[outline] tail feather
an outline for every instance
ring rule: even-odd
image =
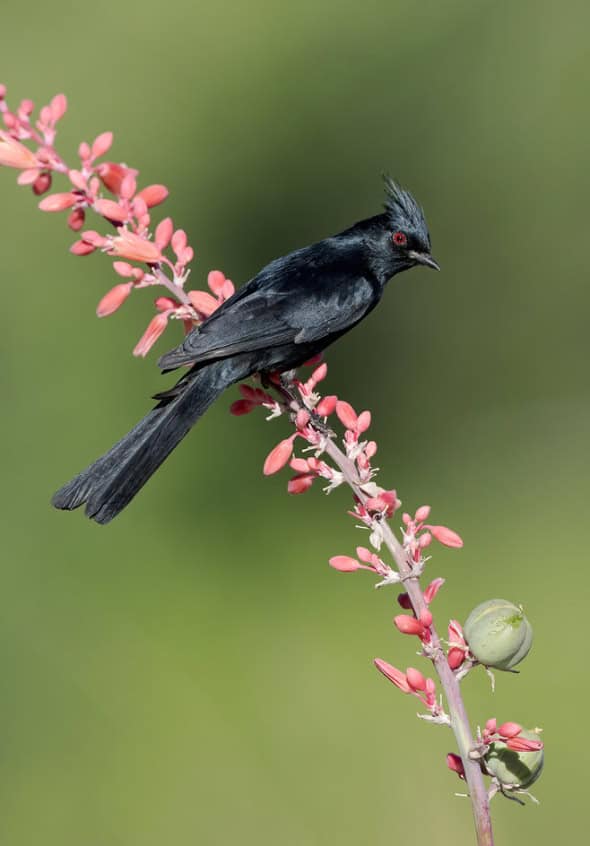
[[[86,503],[86,514],[100,524],[107,523],[121,512],[224,389],[234,382],[249,375],[249,368],[243,359],[219,361],[184,376],[173,390],[165,393],[156,407],[104,455],[55,493],[52,504],[59,509],[72,510]]]

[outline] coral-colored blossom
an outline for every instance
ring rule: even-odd
[[[507,739],[512,738],[518,735],[522,730],[522,726],[514,722],[505,722],[496,729],[497,733],[502,737]]]
[[[133,350],[133,355],[138,356],[145,357],[149,351],[163,333],[166,328],[168,320],[168,313],[164,312],[155,315],[150,322],[146,330]]]
[[[406,676],[403,672],[381,659],[374,659],[374,664],[379,671],[390,681],[405,693],[411,693],[412,689],[408,683]]]
[[[406,676],[409,686],[414,690],[424,691],[426,688],[426,679],[420,671],[410,666],[406,671]]]
[[[75,205],[78,200],[77,196],[70,192],[65,193],[60,193],[52,194],[43,198],[38,205],[41,210],[49,212],[56,212],[65,210]]]
[[[352,406],[347,402],[338,400],[336,404],[336,413],[340,421],[345,428],[353,430],[357,427],[358,418]]]
[[[414,617],[406,615],[397,615],[394,619],[394,623],[400,632],[404,634],[422,636],[425,631],[425,625]]]
[[[329,562],[330,566],[341,572],[352,572],[361,568],[360,562],[350,556],[342,555],[330,557]]]
[[[520,752],[534,752],[539,751],[544,748],[543,742],[539,740],[535,740],[517,736],[510,739],[506,742],[507,747],[513,751]]]
[[[154,184],[142,189],[136,196],[143,199],[147,207],[151,208],[160,204],[165,201],[169,194],[168,190],[164,185]]]
[[[5,132],[0,130],[0,165],[23,170],[27,169],[36,168],[38,163],[37,157],[25,146]]]
[[[438,526],[426,525],[425,528],[429,529],[434,538],[445,546],[453,548],[463,548],[463,541],[457,533],[444,526]]]
[[[122,283],[115,286],[100,300],[96,312],[98,317],[102,317],[107,316],[115,312],[123,303],[127,299],[131,292],[134,284],[130,282],[128,283]]]
[[[293,451],[293,442],[296,435],[292,435],[288,438],[283,440],[270,452],[265,461],[263,469],[264,475],[272,475],[278,472],[288,463]]]
[[[161,253],[157,246],[151,242],[122,227],[118,231],[118,235],[112,239],[109,255],[117,256],[131,260],[149,263],[157,263],[161,261],[162,257]]]
[[[444,579],[439,577],[433,580],[427,587],[424,592],[424,599],[427,605],[430,605],[443,585],[445,581]]]

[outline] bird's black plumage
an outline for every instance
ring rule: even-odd
[[[272,261],[187,336],[181,345],[162,357],[158,363],[164,372],[186,365],[193,365],[172,389],[161,394],[159,404],[107,453],[57,492],[52,501],[57,508],[70,510],[86,503],[86,514],[100,523],[109,522],[124,508],[217,397],[230,385],[257,372],[284,371],[294,368],[321,351],[364,318],[380,301],[386,282],[397,273],[419,264],[438,268],[430,254],[430,239],[423,213],[411,194],[386,178],[387,199],[384,213],[360,222],[341,233]]]

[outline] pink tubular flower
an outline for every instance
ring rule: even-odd
[[[506,743],[507,747],[513,751],[520,752],[534,752],[539,751],[545,747],[542,741],[529,739],[517,736],[509,739]]]
[[[133,350],[133,355],[138,356],[145,357],[155,343],[165,330],[168,322],[169,313],[163,312],[154,316],[148,325],[146,330]]]
[[[402,634],[422,636],[425,632],[425,625],[414,617],[406,615],[397,615],[394,619],[394,624]]]
[[[49,212],[56,212],[68,209],[75,205],[79,198],[74,194],[70,192],[65,193],[60,193],[52,194],[43,198],[38,205],[41,210]]]
[[[427,587],[424,592],[424,599],[427,605],[429,606],[446,580],[440,577],[433,580]]]
[[[296,436],[295,434],[280,442],[269,454],[266,459],[264,464],[263,471],[264,475],[273,475],[282,469],[290,460],[293,450],[293,441]]]
[[[350,430],[355,430],[358,420],[356,413],[352,407],[348,402],[338,400],[336,404],[336,413],[343,426]]]
[[[116,256],[130,260],[148,263],[148,264],[159,263],[162,258],[161,252],[156,245],[142,237],[122,227],[118,231],[118,235],[111,240],[111,247],[108,251],[109,255]]]
[[[0,130],[0,165],[22,170],[36,168],[38,164],[37,157],[25,146],[5,132]]]
[[[463,541],[457,533],[444,526],[437,526],[427,525],[424,527],[429,530],[434,538],[445,546],[453,548],[463,548]]]
[[[145,202],[147,207],[150,208],[158,205],[165,201],[169,194],[168,190],[164,185],[154,184],[143,189],[136,195]]]
[[[408,682],[406,675],[401,671],[381,659],[374,659],[374,664],[379,671],[390,681],[404,693],[412,693],[412,689]]]
[[[514,738],[515,736],[519,735],[522,730],[522,726],[514,722],[505,722],[496,729],[497,733],[502,737],[506,739]]]
[[[128,283],[122,283],[115,286],[101,299],[97,307],[97,316],[102,317],[107,316],[115,312],[123,303],[127,299],[131,292],[134,284],[130,282]]]
[[[355,559],[349,556],[343,555],[333,556],[329,561],[330,566],[341,572],[353,572],[361,568],[361,564]]]
[[[422,673],[415,668],[409,667],[406,671],[406,678],[409,685],[414,691],[424,691],[426,688],[426,680]]]

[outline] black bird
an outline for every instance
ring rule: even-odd
[[[86,514],[103,525],[120,513],[225,388],[256,373],[275,371],[284,372],[303,364],[361,321],[380,301],[386,282],[397,273],[417,265],[439,269],[431,254],[430,238],[423,213],[411,194],[386,177],[386,212],[357,223],[343,232],[272,261],[185,338],[182,344],[161,358],[158,365],[165,373],[185,365],[193,365],[172,389],[154,397],[160,402],[126,435],[105,454],[53,495],[53,505],[70,511],[86,503]]]

